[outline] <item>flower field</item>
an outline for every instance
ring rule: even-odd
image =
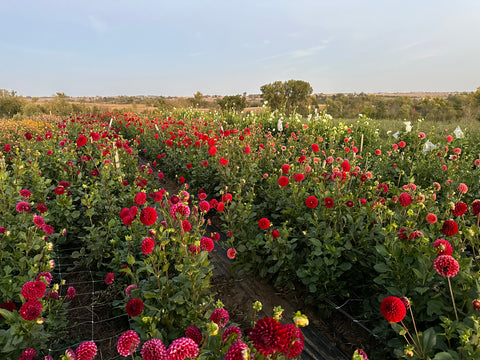
[[[135,359],[241,359],[249,353],[256,358],[297,358],[303,349],[302,327],[309,323],[303,314],[282,314],[277,308],[272,317],[253,318],[251,329],[240,329],[229,321],[229,313],[210,291],[212,268],[208,255],[217,245],[225,248],[236,272],[269,279],[274,284],[295,293],[321,312],[327,312],[327,303],[346,304],[344,309],[373,332],[386,349],[365,349],[370,359],[408,358],[419,359],[480,359],[479,324],[480,295],[479,274],[480,164],[479,134],[454,126],[427,128],[423,121],[401,123],[389,132],[378,131],[370,119],[360,117],[348,125],[321,113],[304,118],[267,112],[237,115],[180,110],[157,117],[123,114],[51,116],[20,121],[7,120],[0,123],[0,264],[0,353],[7,359],[94,359],[98,345],[91,339],[70,338],[67,314],[71,313],[77,292],[61,274],[54,259],[68,252],[71,272],[91,269],[102,280],[97,287],[108,294],[108,304],[125,324],[125,331],[115,342],[119,356]],[[212,218],[220,222],[227,241],[219,241],[220,233],[207,233],[205,226]],[[166,178],[175,181],[180,190],[170,194],[162,185]],[[352,356],[365,360],[362,349]],[[256,314],[262,307],[258,303],[254,305]]]

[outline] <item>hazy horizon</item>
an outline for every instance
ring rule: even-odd
[[[0,3],[0,11],[4,15],[0,27],[4,35],[0,40],[0,88],[16,91],[20,96],[49,97],[60,91],[72,97],[117,96],[155,96],[188,97],[199,91],[206,95],[260,94],[260,85],[292,79],[309,81],[315,93],[362,93],[473,92],[480,86],[480,46],[476,45],[480,36],[480,2],[473,0],[460,0],[455,2],[426,0],[421,2],[407,0],[397,3],[374,0],[317,1],[313,0],[246,1],[236,4],[217,0],[164,2],[148,0],[140,1],[85,1],[80,3],[24,1]]]

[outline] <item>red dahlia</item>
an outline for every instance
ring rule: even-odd
[[[392,296],[384,298],[381,304],[380,309],[382,314],[387,321],[394,323],[402,321],[406,314],[406,308],[404,304],[400,298]]]
[[[135,351],[138,346],[140,342],[140,339],[137,333],[131,330],[127,331],[121,335],[117,342],[117,350],[119,354],[126,357],[127,356],[131,355]]]
[[[140,216],[140,221],[141,221],[143,225],[148,226],[152,225],[156,222],[157,218],[157,214],[156,210],[152,207],[146,207],[141,211]]]
[[[288,174],[290,167],[290,165],[288,164],[283,164],[281,170],[282,168],[282,171],[284,174]]]
[[[109,273],[106,274],[104,280],[105,284],[110,285],[114,280],[114,275],[115,277],[114,273],[109,272]]]
[[[193,340],[198,346],[201,342],[203,337],[201,331],[194,325],[190,325],[185,331],[185,336]]]
[[[459,203],[456,203],[454,208],[452,212],[453,216],[457,216],[455,217],[461,216],[466,213],[466,212],[468,209],[468,207],[466,203],[462,202],[457,202]]]
[[[426,221],[431,224],[433,224],[437,222],[437,216],[435,214],[431,213],[430,213],[426,215]]]
[[[200,241],[200,245],[201,249],[207,251],[207,252],[211,252],[212,251],[214,247],[214,243],[212,239],[207,237],[203,236]]]
[[[236,250],[233,248],[229,248],[227,251],[227,257],[230,259],[234,259],[236,255]]]
[[[147,341],[143,344],[141,351],[141,355],[144,360],[167,360],[167,352],[165,346],[161,340],[155,338]]]
[[[473,215],[478,216],[480,213],[480,200],[478,199],[477,199],[473,201],[471,205]]]
[[[168,360],[177,360],[192,359],[198,357],[199,353],[199,349],[197,344],[191,339],[186,337],[182,337],[173,341],[170,345],[167,350],[167,354]]]
[[[279,185],[282,187],[284,187],[288,185],[289,184],[289,180],[288,177],[284,176],[281,176],[278,181]]]
[[[40,301],[36,300],[29,300],[20,307],[19,313],[24,320],[30,321],[35,319],[41,314],[42,310],[42,304]]]
[[[318,201],[316,197],[314,196],[308,196],[305,201],[306,206],[311,209],[315,208],[318,204]]]
[[[43,297],[44,294],[46,289],[46,283],[40,280],[36,281],[30,281],[24,284],[21,289],[21,294],[24,298],[26,300],[36,300]]]
[[[323,199],[324,203],[324,206],[327,208],[332,208],[334,205],[334,200],[330,197],[326,197],[328,198]]]
[[[400,194],[398,199],[401,206],[405,207],[411,204],[412,200],[411,195],[405,192],[401,194]]]
[[[30,198],[31,194],[31,192],[27,189],[23,189],[19,191],[19,194],[26,199]]]
[[[259,229],[266,230],[270,225],[270,221],[266,218],[261,218],[258,223],[258,226],[261,228]]]
[[[137,205],[142,205],[146,202],[146,198],[147,196],[145,192],[138,192],[135,197],[134,200]]]
[[[454,258],[450,255],[439,255],[434,261],[433,265],[435,270],[441,275],[445,277],[453,277],[458,273],[459,269],[459,265],[456,259]]]
[[[265,356],[269,356],[275,352],[284,348],[286,340],[286,331],[279,322],[272,318],[265,317],[257,321],[253,329],[250,331],[249,336],[257,350]]]
[[[20,356],[19,360],[36,360],[36,354],[37,356],[35,349],[31,348],[28,348],[22,352],[21,357]]]
[[[82,147],[82,146],[86,145],[86,144],[88,140],[83,134],[78,137],[77,142],[76,142],[78,147]]]
[[[149,255],[153,250],[155,246],[155,242],[153,238],[149,237],[146,237],[142,242],[141,249],[142,247],[142,253],[145,255]]]
[[[458,231],[458,226],[456,222],[452,220],[445,220],[445,221],[442,226],[441,231],[441,232],[447,236],[454,236]]]
[[[434,242],[433,246],[438,252],[437,251],[437,255],[452,255],[453,251],[451,244],[446,240],[444,239],[438,239]]]
[[[295,181],[300,182],[304,180],[304,176],[303,173],[298,173],[294,175],[294,177]]]
[[[229,320],[229,315],[228,311],[222,308],[216,308],[212,313],[209,319],[218,325],[221,328],[225,327],[225,326]]]
[[[293,324],[287,324],[282,326],[286,331],[286,340],[283,348],[281,351],[285,354],[287,358],[294,358],[299,356],[303,350],[304,346],[304,338],[303,334],[300,329]]]
[[[226,329],[222,335],[222,342],[225,342],[230,341],[228,342],[234,343],[238,341],[240,341],[242,336],[241,331],[237,326],[231,326]]]
[[[138,299],[139,298],[136,298],[129,300],[126,305],[126,311],[128,315],[133,317],[137,316],[141,314],[143,310],[143,305],[144,307],[142,300]]]

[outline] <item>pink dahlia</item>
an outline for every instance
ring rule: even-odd
[[[76,360],[93,360],[97,354],[97,348],[96,344],[92,341],[87,341],[82,343],[76,348],[75,352],[76,356]]]
[[[41,227],[45,226],[45,222],[42,216],[36,215],[33,216],[33,221],[38,228],[43,228]]]
[[[109,285],[113,283],[115,275],[115,274],[110,272],[106,274],[104,280],[105,284]]]
[[[42,227],[42,229],[45,233],[46,235],[50,235],[54,233],[54,229],[53,226],[44,224]]]
[[[198,207],[199,208],[201,212],[208,212],[210,209],[210,205],[208,201],[203,200],[199,202]]]
[[[126,296],[127,295],[130,295],[133,290],[139,287],[135,284],[130,284],[132,285],[128,285],[125,291]]]
[[[21,289],[21,295],[27,300],[36,300],[43,297],[45,293],[46,287],[46,283],[40,280],[34,282],[30,281],[24,284]]]
[[[453,251],[451,244],[446,240],[444,239],[438,239],[434,242],[433,246],[438,252],[437,251],[437,255],[452,255]]]
[[[20,202],[16,204],[16,208],[17,212],[21,213],[25,212],[30,213],[31,211],[31,207],[29,203],[25,201],[20,201]]]
[[[46,283],[47,286],[50,285],[53,278],[50,272],[40,272],[37,276],[36,280],[39,281],[41,280]]]
[[[37,356],[35,349],[31,348],[28,348],[22,352],[21,357],[20,356],[19,360],[36,360],[36,354]]]
[[[201,342],[203,337],[201,331],[194,325],[190,325],[185,331],[185,336],[194,340],[197,345],[200,345]]]
[[[71,300],[75,298],[76,296],[76,289],[74,287],[70,286],[67,291],[66,298],[69,300]]]
[[[211,252],[212,251],[214,247],[214,243],[212,239],[208,237],[203,236],[200,241],[200,245],[201,249],[207,251],[207,252]]]
[[[450,255],[439,255],[434,261],[433,265],[435,270],[441,275],[445,277],[453,277],[458,273],[459,269],[459,265],[456,259],[454,258]]]
[[[141,351],[141,355],[144,360],[167,360],[167,351],[163,342],[159,339],[154,338],[147,341],[143,344]]]
[[[394,323],[399,322],[403,320],[406,314],[406,308],[404,304],[400,298],[392,296],[384,298],[381,304],[380,309],[382,314],[387,321]]]
[[[77,360],[77,357],[75,353],[72,349],[67,349],[65,352],[65,354],[66,360]]]
[[[23,189],[19,191],[19,193],[22,197],[26,199],[30,198],[31,194],[31,192],[27,189]]]
[[[460,193],[465,194],[468,190],[468,186],[466,184],[462,183],[460,183],[457,189]]]
[[[137,333],[131,330],[127,331],[121,335],[117,342],[117,350],[120,355],[125,356],[125,357],[133,354],[137,348],[140,342],[140,338]]]
[[[286,331],[278,321],[272,318],[266,317],[257,321],[253,329],[250,331],[249,336],[257,350],[265,356],[269,356],[275,352],[284,349],[286,338]]]
[[[227,257],[230,259],[234,259],[236,255],[236,250],[233,248],[229,248],[227,251]]]
[[[192,359],[198,357],[199,353],[199,349],[197,344],[191,339],[186,337],[182,337],[173,341],[170,345],[167,350],[167,354],[168,360],[177,360]]]
[[[226,329],[222,335],[222,341],[225,342],[230,341],[228,342],[234,343],[240,340],[242,336],[241,331],[237,326],[231,326]]]
[[[303,334],[300,329],[293,324],[287,324],[282,326],[286,331],[286,340],[283,348],[281,351],[285,354],[287,358],[293,358],[299,356],[303,350],[304,346],[304,338]]]
[[[249,346],[244,343],[240,341],[238,341],[230,346],[225,356],[225,360],[243,360],[248,359],[250,358],[249,353]]]
[[[216,308],[212,313],[209,319],[218,325],[221,328],[225,327],[225,326],[229,320],[229,315],[228,311],[222,308]]]

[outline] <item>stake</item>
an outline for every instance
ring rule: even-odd
[[[456,318],[457,321],[459,321],[459,320],[454,299],[453,293],[450,280],[450,277],[447,277],[448,282],[451,296],[453,305]]]

